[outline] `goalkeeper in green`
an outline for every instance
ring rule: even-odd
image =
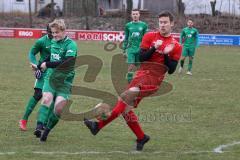
[[[193,27],[194,23],[193,24],[193,20],[189,19],[187,22],[187,27],[184,28],[181,33],[180,38],[180,43],[183,44],[183,48],[182,57],[180,62],[179,73],[181,73],[183,69],[184,65],[184,60],[185,62],[186,57],[189,57],[189,61],[187,74],[190,75],[192,75],[191,69],[192,70],[193,59],[195,54],[195,50],[199,45],[198,37],[199,33],[197,29]]]
[[[132,21],[126,24],[125,27],[124,33],[125,37],[123,44],[123,50],[124,56],[128,57],[127,58],[128,68],[128,72],[126,76],[129,84],[133,78],[134,72],[134,70],[139,62],[139,58],[140,46],[142,39],[145,33],[147,32],[148,28],[147,24],[146,23],[139,20],[140,18],[140,12],[138,9],[134,9],[131,13]]]

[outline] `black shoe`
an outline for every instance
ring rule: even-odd
[[[45,142],[47,140],[48,134],[49,134],[51,130],[48,128],[46,128],[43,132],[43,133],[40,138],[41,143],[42,142]]]
[[[86,125],[93,135],[96,135],[99,131],[100,129],[98,127],[98,123],[93,121],[91,121],[85,118],[84,120],[84,124]]]
[[[37,126],[34,132],[34,135],[37,137],[35,138],[40,138],[43,130],[43,124],[37,124]]]
[[[142,151],[145,144],[146,143],[150,140],[150,137],[148,135],[144,135],[144,138],[141,140],[136,140],[137,144],[136,145],[136,150],[138,151]]]

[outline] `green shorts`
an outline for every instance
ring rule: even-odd
[[[34,88],[43,89],[44,81],[46,74],[47,73],[42,73],[42,75],[40,79],[36,79],[35,81]]]
[[[190,56],[188,57],[194,57],[195,53],[195,47],[183,47],[183,49],[182,56],[186,57]]]
[[[131,49],[130,47],[127,51],[127,63],[129,64],[133,64],[137,65],[140,61],[139,60],[139,54],[140,50],[138,49]]]
[[[66,100],[70,98],[72,85],[72,79],[68,81],[69,80],[65,80],[63,83],[58,81],[51,81],[49,78],[49,76],[47,76],[44,81],[43,92],[48,92],[52,93],[54,97],[61,96],[66,99]]]

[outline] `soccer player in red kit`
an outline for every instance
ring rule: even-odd
[[[140,152],[143,148],[145,143],[149,141],[150,137],[144,133],[138,121],[138,118],[133,111],[133,108],[136,108],[142,98],[150,95],[156,92],[160,87],[161,83],[164,79],[165,73],[172,74],[176,68],[181,55],[182,48],[180,44],[171,36],[171,30],[174,24],[173,19],[173,15],[169,12],[165,11],[160,13],[158,17],[159,23],[159,30],[156,32],[150,32],[145,34],[142,41],[140,48],[140,60],[141,64],[139,69],[138,69],[134,78],[128,86],[126,90],[120,96],[118,101],[114,107],[110,116],[106,120],[102,120],[94,121],[86,119],[84,121],[85,125],[89,128],[92,134],[95,135],[105,126],[116,118],[120,115],[123,116],[128,126],[133,132],[137,136],[136,145],[136,150]]]

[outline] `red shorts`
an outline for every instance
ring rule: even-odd
[[[134,107],[137,107],[138,104],[143,98],[151,95],[158,91],[159,88],[164,78],[164,75],[160,76],[155,76],[148,73],[148,71],[138,71],[136,74],[136,75],[129,85],[127,89],[134,87],[136,87],[140,88],[140,92],[134,103]]]

